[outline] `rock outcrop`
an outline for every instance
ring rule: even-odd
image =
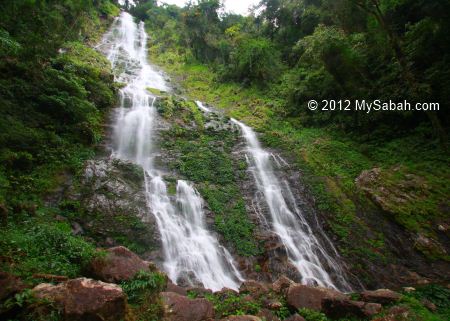
[[[100,247],[109,247],[117,245],[131,246],[142,252],[150,252],[159,248],[159,234],[154,216],[148,213],[145,194],[143,186],[144,176],[142,168],[129,162],[113,159],[100,159],[87,162],[79,187],[73,187],[69,192],[69,198],[78,204],[77,212],[83,214],[76,218],[78,232],[95,239]]]
[[[401,295],[391,290],[387,289],[377,289],[379,290],[371,291],[365,291],[361,293],[361,298],[363,301],[370,302],[374,302],[382,304],[389,304],[397,302],[401,297]]]
[[[305,285],[297,284],[293,284],[288,289],[286,297],[288,305],[296,309],[306,308],[318,311],[322,311],[322,301],[329,298],[347,300],[348,296],[342,293],[335,290],[326,288],[318,287],[310,287]]]
[[[334,297],[335,298],[325,298],[322,302],[322,311],[329,317],[338,319],[347,317],[366,318],[370,317],[381,312],[382,308],[381,304],[375,303],[368,303],[360,301],[355,301],[347,299],[338,298]]]
[[[85,278],[79,278],[55,285],[44,283],[38,285],[32,291],[38,299],[45,299],[53,302],[58,309],[63,313],[64,320],[71,321],[107,321],[126,320],[127,306],[126,297],[119,285],[106,283]]]
[[[97,257],[90,263],[89,270],[90,274],[95,278],[106,282],[115,283],[131,279],[135,274],[142,270],[147,272],[149,269],[149,263],[143,260],[137,255],[126,248],[122,246],[106,249],[106,255]]]
[[[176,293],[170,292],[162,292],[161,294],[164,306],[164,320],[169,321],[204,321],[211,320],[214,316],[214,308],[212,303],[207,300],[202,298],[196,299],[190,299],[186,297]]]

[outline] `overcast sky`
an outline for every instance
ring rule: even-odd
[[[230,11],[244,15],[248,14],[248,8],[253,5],[257,4],[261,0],[224,0],[225,5],[225,9],[226,11]],[[181,7],[185,4],[186,0],[160,0],[157,2],[161,3],[163,2],[171,4],[175,4]]]

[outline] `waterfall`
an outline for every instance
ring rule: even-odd
[[[302,283],[310,285],[318,285],[347,291],[351,290],[341,266],[327,252],[315,236],[310,226],[297,206],[294,197],[287,181],[280,182],[273,169],[271,159],[275,157],[261,147],[255,132],[251,128],[236,120],[232,119],[240,128],[247,145],[249,165],[253,168],[254,178],[258,189],[263,195],[270,212],[272,228],[284,245],[291,263],[296,267],[302,279]],[[276,162],[286,162],[278,156]],[[325,266],[332,272],[333,278],[328,273]],[[338,254],[330,242],[334,254]]]
[[[219,290],[224,287],[237,289],[242,278],[234,265],[233,259],[228,252],[207,229],[204,220],[203,201],[194,187],[187,182],[181,180],[177,182],[176,200],[172,200],[167,191],[162,172],[154,167],[153,160],[154,149],[152,145],[157,123],[157,112],[153,105],[156,99],[146,88],[150,87],[165,91],[169,90],[163,78],[147,61],[147,37],[143,22],[136,24],[130,14],[123,12],[105,36],[100,48],[111,62],[117,81],[125,84],[120,90],[120,102],[114,128],[114,143],[112,156],[120,159],[127,160],[142,166],[145,176],[145,189],[149,212],[155,216],[161,236],[163,249],[165,257],[164,268],[174,283],[182,282],[192,285],[200,284],[213,290]]]

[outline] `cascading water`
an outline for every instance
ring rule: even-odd
[[[247,144],[248,152],[251,156],[248,160],[253,169],[254,177],[259,191],[263,194],[271,215],[271,224],[272,228],[284,245],[291,263],[296,267],[302,278],[302,284],[317,285],[348,291],[352,289],[346,280],[341,267],[325,250],[313,233],[310,226],[295,203],[295,199],[287,182],[280,183],[274,172],[271,162],[273,155],[262,149],[255,133],[251,128],[236,120],[231,120],[240,127]],[[324,266],[328,267],[334,278],[327,272]],[[331,249],[337,254],[330,241]],[[285,161],[280,158],[275,161]]]
[[[133,21],[133,17],[124,11],[113,25],[109,33],[105,35],[101,47],[111,62],[117,81],[126,84],[120,91],[121,102],[114,129],[114,150],[112,156],[139,164],[145,171],[145,185],[149,211],[155,216],[161,236],[165,258],[164,267],[171,279],[175,282],[182,280],[193,286],[200,282],[204,287],[216,290],[226,287],[236,289],[242,278],[234,266],[231,256],[208,231],[205,225],[201,198],[194,188],[185,181],[178,181],[175,205],[168,194],[161,172],[154,167],[152,145],[156,124],[157,113],[153,105],[156,99],[146,88],[150,87],[165,91],[169,90],[163,78],[147,61],[147,36],[142,22],[138,25]]]

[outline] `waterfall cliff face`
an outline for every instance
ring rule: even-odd
[[[251,128],[236,120],[232,119],[240,128],[247,145],[248,161],[258,189],[264,196],[264,200],[269,208],[271,227],[283,244],[291,262],[300,274],[302,283],[309,285],[318,285],[347,291],[352,290],[340,265],[333,257],[329,255],[318,239],[297,205],[289,185],[286,181],[281,182],[274,172],[272,162],[273,158],[277,162],[284,161],[281,157],[276,158],[261,147],[256,134]],[[330,242],[330,245],[334,255],[338,254]]]
[[[130,161],[141,166],[145,173],[145,188],[149,215],[155,216],[161,236],[162,246],[165,258],[164,267],[169,276],[174,282],[192,285],[202,285],[213,290],[219,290],[223,287],[237,289],[242,278],[236,269],[230,254],[205,227],[204,220],[203,201],[193,186],[185,181],[178,181],[175,199],[169,195],[164,178],[164,173],[154,166],[153,161],[155,152],[153,144],[157,125],[157,113],[154,105],[156,97],[146,90],[150,87],[167,92],[168,88],[162,75],[147,62],[147,53],[146,49],[147,37],[143,23],[136,24],[132,16],[124,12],[115,22],[109,33],[105,35],[101,48],[111,62],[118,82],[124,83],[124,87],[120,90],[120,102],[114,127],[112,157]]]

